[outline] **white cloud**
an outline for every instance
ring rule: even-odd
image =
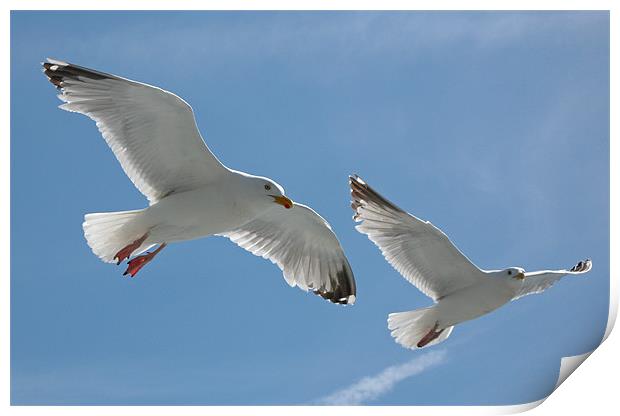
[[[408,378],[419,374],[431,367],[438,365],[445,361],[446,353],[445,349],[444,350],[432,351],[416,357],[405,363],[388,367],[378,374],[374,376],[365,377],[350,386],[335,392],[318,400],[316,403],[324,405],[358,405],[378,398],[388,392],[398,383]]]

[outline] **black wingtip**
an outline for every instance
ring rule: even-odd
[[[43,73],[47,76],[49,81],[57,88],[62,88],[63,82],[67,79],[74,79],[87,78],[95,80],[114,78],[114,76],[109,74],[104,73],[55,59],[47,58],[47,62],[41,62]]]
[[[355,303],[356,297],[355,295],[350,295],[346,297],[339,298],[334,296],[333,292],[326,292],[314,291],[315,294],[322,297],[322,298],[331,302],[331,303],[343,305],[352,305]]]
[[[352,271],[349,265],[347,263],[344,268],[337,272],[336,276],[331,279],[331,290],[325,290],[325,288],[317,289],[313,290],[313,293],[320,296],[324,299],[336,304],[347,305],[351,305],[355,303],[356,297],[356,286]]]
[[[404,212],[403,210],[377,192],[358,176],[353,174],[350,178],[351,197],[352,197],[351,207],[357,215],[353,217],[355,220],[358,213],[358,208],[369,202],[376,204],[383,208],[397,212]]]
[[[349,176],[349,181],[350,183],[355,182],[362,184],[366,184],[365,183],[358,174],[354,173],[350,175]]]
[[[570,269],[570,272],[579,273],[584,273],[592,269],[592,263],[591,259],[588,258],[588,259],[581,261],[574,266]]]

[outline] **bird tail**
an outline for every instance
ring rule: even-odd
[[[413,349],[417,349],[435,345],[447,339],[452,331],[453,326],[442,329],[437,327],[438,320],[436,307],[434,306],[426,308],[410,311],[389,314],[388,319],[388,327],[391,331],[392,338],[393,336],[396,342],[407,348]]]
[[[85,215],[83,225],[84,235],[90,248],[102,261],[110,263],[115,261],[114,257],[121,249],[144,235],[145,231],[141,225],[136,221],[144,210],[135,210],[131,211],[127,211],[104,213],[91,213]],[[153,245],[145,242],[133,252],[138,254],[146,250]]]

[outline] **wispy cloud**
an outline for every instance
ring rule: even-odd
[[[378,374],[374,376],[365,377],[350,386],[335,392],[316,401],[317,404],[328,405],[358,405],[378,398],[393,389],[396,384],[408,378],[419,374],[432,367],[444,362],[446,357],[446,350],[430,351],[423,355],[417,356],[409,361],[401,364],[388,367]]]
[[[64,49],[81,50],[88,56],[103,55],[113,45],[116,54],[121,60],[178,62],[203,69],[230,65],[231,60],[238,58],[248,61],[286,56],[287,61],[298,59],[301,65],[309,65],[319,59],[322,65],[333,61],[335,65],[358,65],[354,58],[361,56],[374,56],[392,53],[407,54],[453,45],[464,44],[485,49],[500,48],[540,32],[555,34],[558,41],[565,41],[563,35],[584,25],[599,25],[607,17],[604,13],[564,12],[541,13],[515,12],[277,12],[235,12],[231,13],[211,12],[192,12],[191,17],[204,16],[202,20],[192,19],[179,24],[179,13],[169,13],[174,19],[164,28],[153,33],[152,26],[160,21],[161,13],[117,13],[120,24],[110,25],[110,31],[85,32],[81,36],[63,40]],[[98,12],[79,13],[89,19]],[[145,48],[144,44],[156,44],[158,48]],[[21,48],[14,48],[18,54]]]

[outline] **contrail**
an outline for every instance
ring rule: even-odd
[[[405,363],[388,367],[378,374],[374,376],[365,377],[350,386],[335,392],[318,400],[316,403],[324,405],[358,405],[375,399],[388,392],[398,383],[407,378],[421,373],[431,367],[439,364],[445,361],[446,350],[430,351],[423,355],[418,356]]]

